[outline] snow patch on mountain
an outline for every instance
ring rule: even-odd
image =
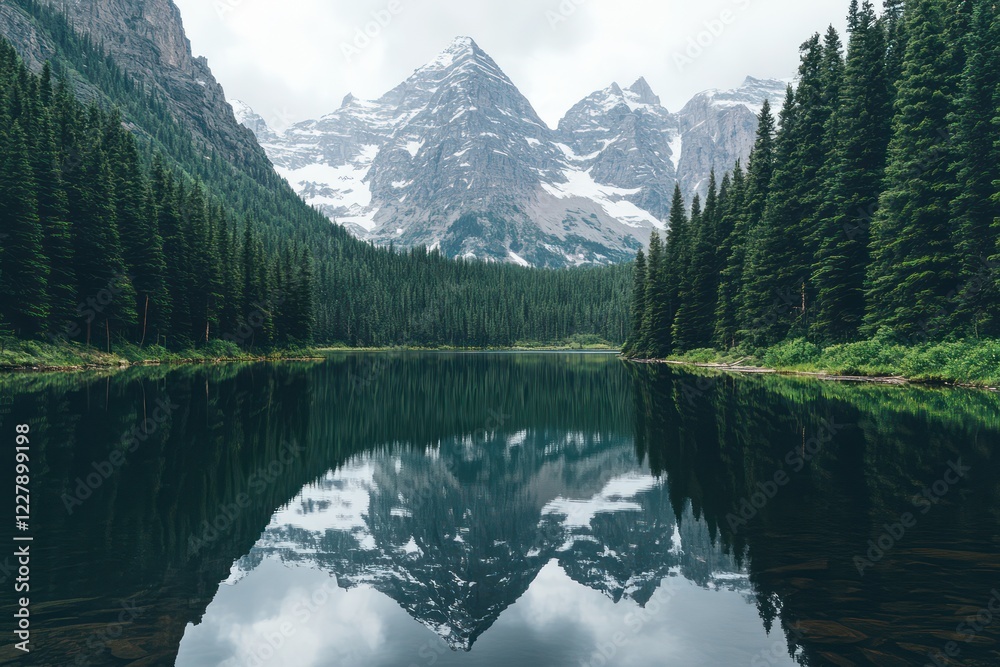
[[[643,77],[625,89],[614,82],[576,104],[552,131],[498,65],[470,37],[461,37],[379,100],[360,100],[349,94],[337,111],[275,133],[246,103],[232,101],[238,120],[255,133],[278,171],[305,201],[365,240],[405,247],[424,245],[447,255],[552,267],[620,262],[631,258],[655,230],[665,230],[676,182],[688,199],[705,188],[712,168],[720,174],[748,155],[756,129],[756,117],[765,98],[778,105],[788,82],[747,78],[739,89],[703,92],[677,113],[668,112]]]

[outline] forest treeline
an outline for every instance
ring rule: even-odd
[[[241,231],[217,201],[210,201],[203,185],[165,167],[157,155],[149,169],[143,164],[135,141],[118,112],[80,104],[63,83],[54,86],[48,65],[38,77],[28,72],[9,43],[0,43],[0,220],[0,295],[0,324],[19,337],[70,340],[110,347],[113,340],[184,347],[221,338],[266,346],[312,340],[314,286],[311,256],[292,242],[266,253],[251,224],[243,223]]]
[[[831,345],[875,337],[909,345],[952,339],[1000,338],[1000,11],[993,0],[887,0],[880,15],[871,2],[850,2],[847,49],[834,28],[803,43],[797,85],[790,88],[776,120],[768,103],[760,110],[758,135],[745,171],[739,163],[719,181],[713,176],[704,202],[696,197],[688,208],[677,190],[666,239],[653,235],[648,251],[637,258],[632,299],[632,325],[625,351],[632,356],[663,357],[702,348],[757,350],[791,339],[805,339],[817,345]]]
[[[420,248],[403,252],[362,242],[303,203],[258,151],[224,160],[210,143],[176,120],[155,87],[124,72],[102,47],[73,29],[55,8],[32,0],[12,0],[57,49],[44,73],[30,73],[9,44],[3,44],[3,72],[0,76],[0,164],[6,176],[0,207],[0,269],[0,330],[18,338],[88,342],[102,348],[117,340],[138,345],[164,344],[173,350],[225,339],[253,349],[306,343],[387,346],[393,345],[479,347],[601,339],[620,345],[626,338],[631,265],[551,271],[454,259]],[[17,224],[11,206],[21,206]],[[32,167],[24,169],[22,152]]]

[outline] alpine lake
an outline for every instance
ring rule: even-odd
[[[114,372],[8,374],[0,376],[0,433],[13,453],[16,423],[30,426],[30,654],[15,650],[15,594],[2,597],[5,632],[0,665],[238,667],[640,667],[1000,665],[1000,395],[986,391],[834,382],[774,375],[736,375],[632,363],[602,353],[330,353],[323,361],[132,368]],[[0,575],[9,594],[18,571],[12,548],[0,556]]]

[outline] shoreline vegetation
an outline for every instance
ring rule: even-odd
[[[254,351],[242,349],[233,344],[219,341],[196,349],[174,351],[158,346],[139,347],[131,344],[116,344],[110,353],[96,348],[72,343],[54,344],[36,341],[6,341],[0,351],[0,374],[12,372],[72,372],[88,370],[122,368],[145,365],[194,364],[270,361],[304,361],[321,359],[316,349],[311,347],[274,349]]]
[[[944,342],[906,345],[876,338],[866,341],[821,347],[802,339],[792,340],[751,353],[702,349],[655,359],[632,358],[628,360],[638,363],[661,363],[741,373],[771,373],[813,377],[820,380],[868,382],[887,384],[919,384],[1000,390],[1000,340]]]
[[[131,344],[114,344],[111,353],[96,348],[70,342],[55,344],[38,341],[6,340],[0,347],[0,372],[71,372],[87,370],[121,368],[146,365],[199,364],[270,361],[309,361],[322,359],[324,354],[340,352],[442,351],[593,351],[618,352],[621,347],[591,336],[575,336],[558,343],[519,342],[512,347],[476,347],[438,346],[434,347],[406,345],[371,347],[355,347],[344,345],[316,345],[305,347],[276,348],[256,351],[243,349],[231,343],[219,341],[194,349],[174,351],[158,346],[139,347]]]

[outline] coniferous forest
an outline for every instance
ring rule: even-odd
[[[155,90],[121,70],[103,48],[72,28],[60,12],[31,0],[13,0],[52,40],[58,51],[43,71],[31,73],[10,44],[0,42],[0,235],[0,338],[78,343],[103,350],[121,343],[179,350],[227,341],[249,350],[317,344],[485,347],[569,341],[625,341],[631,265],[554,271],[449,259],[435,251],[382,249],[356,239],[301,202],[260,153],[241,156],[242,163],[232,164],[170,115]]]
[[[939,341],[1000,339],[1000,9],[993,0],[907,0],[887,0],[879,13],[871,2],[851,1],[846,48],[834,28],[803,43],[797,83],[776,115],[766,103],[760,114],[758,135],[749,161],[710,183],[707,196],[685,204],[678,190],[666,239],[655,237],[636,263],[631,310],[633,319],[626,351],[633,356],[660,358],[706,348],[750,352],[793,341],[818,347],[875,339],[909,347]]]

